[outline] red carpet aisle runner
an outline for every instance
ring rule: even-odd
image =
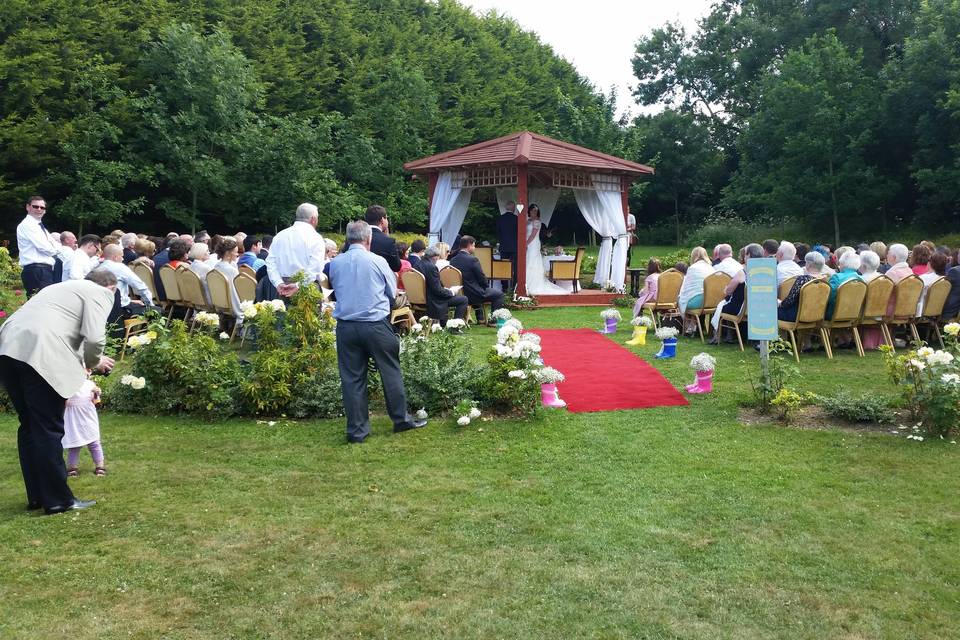
[[[653,367],[625,348],[591,329],[558,330],[548,329],[530,329],[541,337],[542,357],[546,365],[556,368],[565,375],[565,381],[557,386],[560,394],[571,412],[590,412],[670,406],[683,406],[688,404],[685,398]]]

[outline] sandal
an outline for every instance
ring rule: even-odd
[[[67,470],[67,477],[78,477],[79,475],[79,471],[77,467],[69,467]]]
[[[95,476],[102,477],[106,475],[107,473],[105,467],[99,467],[99,466],[95,468],[94,473]]]

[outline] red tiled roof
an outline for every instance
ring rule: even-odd
[[[584,169],[631,175],[654,174],[653,168],[538,134],[524,131],[413,161],[404,164],[404,169],[410,173],[421,174],[444,169],[511,164],[531,164]]]

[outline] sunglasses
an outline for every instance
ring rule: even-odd
[[[46,206],[37,205],[33,205],[32,203],[31,208],[32,208],[40,210],[46,210]]]

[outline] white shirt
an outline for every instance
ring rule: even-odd
[[[66,246],[61,246],[59,254],[62,264],[62,268],[61,281],[66,281],[70,280],[71,267],[74,254],[77,250],[71,248]]]
[[[803,268],[795,262],[791,260],[785,260],[777,263],[777,281],[778,285],[784,283],[782,282],[792,277],[796,277],[804,274],[805,273]]]
[[[279,232],[274,238],[266,261],[268,278],[276,288],[284,282],[284,278],[290,278],[300,271],[305,273],[307,282],[317,281],[325,265],[326,247],[324,239],[310,223],[296,220],[293,225]]]
[[[189,268],[198,276],[201,282],[205,298],[208,304],[212,303],[206,278],[208,272],[216,266],[216,262],[212,265],[207,261],[194,260],[190,264]]]
[[[99,258],[97,255],[89,256],[80,248],[74,251],[70,266],[69,277],[64,276],[64,279],[79,280],[84,279],[88,273],[98,266],[99,262]]]
[[[703,285],[705,278],[715,272],[714,267],[707,262],[699,259],[697,262],[689,266],[684,278],[678,297],[678,303],[681,313],[685,312],[688,302],[696,296],[704,293],[704,289]]]
[[[921,317],[925,305],[928,292],[931,285],[942,277],[932,270],[919,276],[923,284],[922,292],[918,302],[917,313],[917,317]]]
[[[17,227],[17,243],[20,267],[32,264],[44,264],[53,266],[60,247],[52,239],[49,234],[43,227],[41,221],[28,214]]]
[[[138,293],[141,299],[147,304],[153,305],[152,295],[146,284],[126,265],[121,262],[117,262],[110,260],[103,260],[102,267],[113,273],[117,278],[118,282],[117,287],[121,297],[121,306],[125,307],[131,304],[129,293],[131,286]]]
[[[728,256],[722,260],[716,265],[714,267],[715,271],[724,272],[732,278],[738,274],[745,267],[740,262],[730,256]]]
[[[627,217],[627,230],[630,231],[632,227],[635,231],[636,225],[636,219],[634,214],[630,213]]]
[[[868,283],[875,279],[881,275],[878,271],[873,271],[871,272],[863,273],[861,277],[864,281]]]

